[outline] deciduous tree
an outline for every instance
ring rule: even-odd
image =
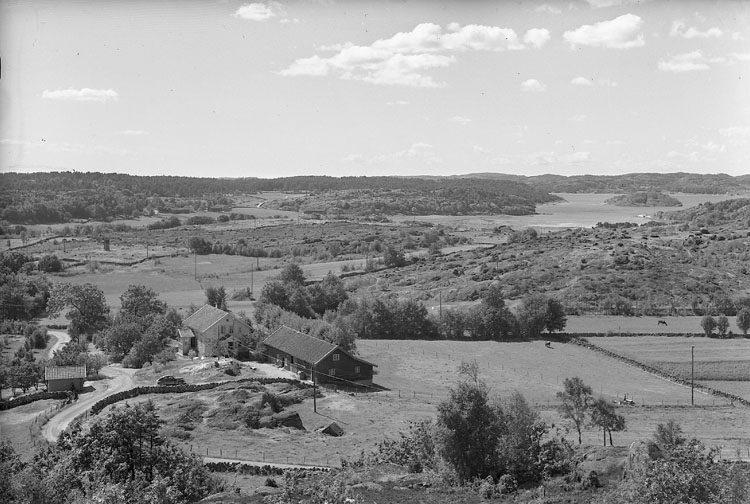
[[[52,288],[48,305],[48,309],[51,316],[58,315],[65,307],[70,307],[66,316],[70,320],[82,331],[90,336],[95,332],[100,331],[106,327],[109,308],[103,292],[96,285],[89,283],[78,285],[63,283],[57,283]]]
[[[701,327],[703,328],[704,332],[707,337],[711,337],[713,331],[716,327],[716,321],[713,317],[709,315],[705,315],[701,320]]]
[[[742,331],[746,338],[750,329],[750,308],[744,307],[737,312],[736,323],[738,329]]]
[[[586,416],[590,406],[591,398],[593,392],[590,386],[587,385],[578,377],[564,379],[564,390],[561,392],[557,392],[556,396],[563,402],[560,408],[560,412],[564,418],[568,418],[574,422],[578,435],[579,444],[582,444],[582,429],[585,424]]]
[[[606,446],[607,432],[609,436],[610,445],[613,445],[612,436],[613,431],[618,432],[625,429],[625,420],[623,416],[617,414],[614,405],[603,398],[599,398],[591,404],[591,421],[593,425],[602,429],[604,446]]]
[[[121,313],[134,317],[143,318],[155,315],[161,315],[165,313],[167,308],[166,303],[158,298],[158,294],[154,290],[143,285],[130,285],[126,291],[120,296],[121,306]]]

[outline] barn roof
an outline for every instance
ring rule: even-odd
[[[286,353],[296,358],[310,363],[314,365],[318,363],[333,351],[337,349],[358,361],[369,364],[369,362],[354,356],[335,345],[326,341],[292,329],[286,326],[282,326],[264,340],[264,344],[271,347]]]
[[[207,304],[205,304],[198,310],[183,321],[183,325],[197,332],[203,332],[228,315],[229,313]]]
[[[87,373],[85,364],[80,366],[49,366],[45,367],[45,380],[66,379],[82,378],[86,379]]]
[[[284,352],[296,358],[315,364],[337,348],[337,346],[323,340],[297,331],[285,326],[282,326],[264,340],[264,344]]]

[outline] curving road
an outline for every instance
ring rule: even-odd
[[[118,392],[129,389],[134,387],[133,375],[138,369],[122,368],[119,364],[103,367],[99,375],[108,377],[97,381],[89,381],[84,384],[85,388],[94,387],[93,391],[81,393],[77,401],[58,411],[42,428],[42,433],[45,439],[51,442],[56,442],[60,435],[76,417],[88,411],[94,403],[103,398]]]
[[[53,356],[54,352],[60,349],[71,340],[70,335],[66,331],[58,330],[48,330],[48,334],[52,335],[56,338],[56,342],[47,350],[46,358],[49,359]]]

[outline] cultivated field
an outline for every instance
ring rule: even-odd
[[[604,348],[658,368],[688,381],[691,376],[691,349],[694,348],[695,361],[694,370],[695,380],[700,383],[725,392],[732,393],[745,398],[750,398],[750,339],[739,338],[725,339],[678,337],[593,337],[587,338],[590,342]]]

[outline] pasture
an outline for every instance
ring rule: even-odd
[[[641,316],[637,317],[629,316],[581,315],[583,316],[568,316],[565,332],[572,334],[588,334],[597,335],[626,333],[631,334],[657,334],[680,335],[703,334],[700,316],[685,316],[667,317]],[[728,317],[731,331],[738,332],[735,321],[735,317]],[[659,324],[660,320],[664,321],[667,325]]]
[[[650,438],[657,424],[672,418],[679,422],[688,436],[695,436],[709,446],[721,446],[723,457],[734,458],[739,449],[745,459],[750,446],[746,431],[750,408],[733,407],[721,399],[696,393],[696,407],[690,407],[690,389],[676,384],[577,346],[553,343],[553,349],[545,349],[543,341],[515,343],[428,341],[360,340],[358,344],[361,356],[378,364],[374,382],[387,389],[379,392],[357,393],[324,389],[314,412],[311,398],[291,408],[299,413],[306,431],[290,429],[211,429],[205,421],[196,425],[187,438],[180,441],[185,448],[201,455],[232,457],[279,463],[337,464],[340,458],[352,459],[372,449],[385,437],[396,438],[398,432],[406,429],[410,420],[435,417],[438,404],[445,399],[459,378],[457,367],[461,361],[476,359],[481,368],[481,376],[491,388],[492,394],[504,397],[516,391],[521,392],[546,420],[564,431],[571,426],[556,411],[556,392],[561,391],[563,378],[578,376],[595,389],[595,393],[613,401],[626,393],[636,401],[636,406],[620,406],[617,411],[626,418],[627,431],[613,434],[615,444],[625,446],[637,439]],[[172,411],[188,398],[176,395],[141,396],[137,400],[152,399],[157,407]],[[346,434],[340,438],[332,438],[315,431],[333,421],[340,423]],[[583,434],[584,444],[601,444],[601,433],[587,427]],[[190,399],[209,403],[215,399],[211,392],[191,394]],[[578,436],[568,430],[567,437],[573,442]]]
[[[591,337],[587,339],[593,344],[650,365],[688,381],[691,376],[691,349],[694,348],[695,362],[694,369],[696,382],[703,384],[722,391],[735,394],[746,399],[750,398],[750,339],[738,338],[729,339],[643,336],[639,337]]]

